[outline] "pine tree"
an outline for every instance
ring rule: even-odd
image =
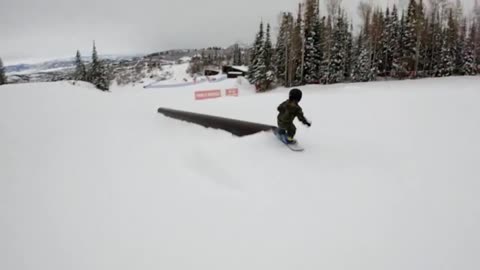
[[[74,76],[75,80],[84,81],[88,80],[87,79],[86,67],[85,66],[81,58],[81,55],[79,51],[77,50],[75,61],[75,69]]]
[[[264,56],[265,60],[264,60],[267,71],[267,72],[272,71],[273,73],[273,60],[272,62],[273,54],[273,46],[271,41],[270,28],[270,24],[267,24],[267,29],[264,47]]]
[[[478,67],[480,67],[480,7],[479,0],[475,0],[474,11],[474,19],[475,31],[473,35],[475,36],[474,41],[474,53],[476,65]]]
[[[477,74],[477,71],[475,66],[474,51],[474,44],[475,38],[476,28],[475,24],[472,24],[469,36],[466,42],[466,44],[463,57],[463,63],[462,70],[465,75],[473,75]]]
[[[441,55],[441,59],[439,71],[439,76],[443,77],[452,75],[454,70],[454,58],[452,52],[450,39],[448,36],[448,30],[444,30],[442,48]]]
[[[304,32],[305,36],[304,51],[304,69],[303,74],[305,83],[309,84],[319,82],[319,70],[320,62],[318,48],[319,50],[319,38],[320,24],[318,16],[318,9],[317,4],[315,0],[307,0],[306,6]]]
[[[344,76],[345,80],[347,80],[351,79],[351,75],[353,62],[353,33],[352,35],[353,30],[353,26],[351,24],[350,31],[347,29],[345,30],[346,40],[346,47],[345,45],[346,54],[344,68]]]
[[[5,70],[2,59],[0,57],[0,85],[6,84],[7,82],[6,76],[5,74]]]
[[[473,49],[474,61],[477,74],[480,74],[480,19],[477,24],[472,23],[472,26],[470,30],[470,39],[473,41],[470,41],[474,44],[472,45]],[[480,12],[480,6],[479,8],[479,14]],[[476,49],[477,50],[479,51],[477,53]]]
[[[94,41],[93,45],[92,54],[91,59],[92,57],[92,62],[89,70],[87,76],[87,80],[92,83],[95,84],[95,82],[98,78],[99,74],[99,62],[98,55],[95,43]]]
[[[405,55],[407,48],[408,39],[407,34],[406,17],[403,11],[401,17],[398,28],[399,37],[398,40],[399,45],[398,52],[394,59],[394,72],[396,78],[402,78],[408,75],[408,61]]]
[[[318,10],[315,18],[313,27],[313,31],[315,35],[313,39],[313,45],[315,48],[316,53],[313,58],[313,65],[315,68],[316,74],[312,76],[312,81],[315,83],[320,83],[321,79],[322,65],[324,58],[323,44],[324,34],[324,18],[320,19],[319,12]]]
[[[422,69],[424,77],[428,76],[432,76],[433,65],[432,56],[432,48],[433,40],[434,42],[433,36],[432,17],[426,17],[424,25],[424,30],[421,36],[422,40],[422,48],[421,52],[422,62]]]
[[[383,58],[382,51],[382,34],[384,30],[385,26],[385,22],[383,12],[378,9],[373,13],[372,21],[369,27],[369,36],[368,34],[369,45],[372,53],[371,58],[372,58],[371,63],[371,67],[375,78],[378,74],[379,68],[383,66],[382,62]]]
[[[345,24],[343,15],[339,14],[337,18],[337,21],[333,31],[332,39],[331,58],[331,62],[329,68],[329,76],[328,83],[336,83],[343,82],[345,78],[344,69],[346,58],[346,41]]]
[[[442,35],[443,33],[441,23],[440,14],[439,10],[432,15],[432,22],[431,27],[432,36],[431,53],[430,57],[432,74],[437,77],[442,75],[442,62],[443,64],[442,57],[443,39]]]
[[[356,52],[357,58],[355,62],[351,77],[353,81],[358,82],[365,82],[373,80],[374,75],[371,66],[371,53],[368,39],[366,30],[359,35],[356,46]]]
[[[362,50],[363,32],[361,32],[356,38],[353,44],[352,55],[352,65],[350,77],[352,81],[357,81],[357,75],[359,71],[359,61]]]
[[[320,83],[326,83],[326,79],[328,74],[327,43],[327,39],[328,33],[327,35],[326,21],[326,17],[323,16],[320,20],[319,23],[319,38],[317,50],[318,54],[319,67],[319,71],[318,78]]]
[[[404,68],[409,72],[415,72],[417,55],[417,49],[418,45],[417,42],[418,38],[417,33],[417,25],[418,27],[417,18],[417,5],[415,0],[410,0],[408,7],[407,15],[405,23],[404,35],[403,42],[403,52]]]
[[[95,85],[99,90],[105,91],[109,90],[110,82],[111,80],[110,75],[107,68],[101,60],[99,59],[95,43],[93,45],[92,58],[92,62],[90,70],[88,73],[88,81]]]
[[[466,20],[462,20],[464,21],[459,25],[457,38],[455,41],[455,68],[454,73],[458,75],[463,75],[465,74],[465,70],[463,69],[464,65],[465,52],[466,42],[467,36],[466,38],[467,31],[466,33],[467,29]],[[458,13],[455,15],[459,16],[458,12],[458,6],[456,12]]]
[[[390,13],[390,9],[387,7],[384,18],[384,25],[383,30],[381,34],[381,42],[380,40],[381,46],[381,64],[379,68],[379,72],[384,76],[390,73],[391,69],[391,62],[392,50],[390,42],[390,36],[392,32],[392,19]]]
[[[256,36],[251,53],[248,75],[249,82],[252,84],[256,84],[257,82],[260,78],[256,77],[260,74],[259,69],[263,63],[260,62],[264,60],[263,56],[264,50],[263,51],[264,43],[264,37],[263,22],[261,22],[260,25],[259,30]]]
[[[425,35],[421,35],[425,33],[425,16],[424,9],[423,0],[419,0],[419,2],[416,6],[416,10],[415,14],[416,18],[415,23],[416,38],[415,57],[415,67],[414,65],[415,76],[418,76],[418,70],[424,71],[424,61],[423,56],[425,45]]]
[[[374,42],[377,37],[376,21],[378,13],[378,11],[373,14],[373,8],[370,3],[362,2],[361,1],[358,8],[361,16],[361,20],[362,27],[361,31],[357,38],[355,47],[354,52],[355,62],[351,77],[352,81],[365,81],[370,79],[364,79],[367,73],[369,75],[376,57],[373,48],[378,44],[374,44]]]
[[[448,62],[452,62],[448,68],[444,66],[444,68],[448,70],[448,72],[444,72],[444,74],[449,74],[445,76],[452,76],[456,70],[456,64],[455,64],[457,56],[458,27],[456,22],[455,17],[454,10],[450,7],[449,12],[447,26],[445,33],[445,40],[446,44],[444,44],[444,49],[442,55],[444,58],[444,64],[445,66],[448,58]]]
[[[259,43],[256,47],[256,56],[253,62],[253,74],[254,82],[256,86],[258,91],[264,91],[268,88],[267,77],[267,65],[266,61],[267,57],[266,44],[265,42],[266,34],[263,30],[263,22],[261,25],[258,37],[259,37],[258,41]]]
[[[323,29],[324,29],[323,34],[324,32],[323,39],[323,48],[324,54],[322,66],[321,71],[322,76],[321,80],[325,83],[328,84],[330,79],[330,72],[331,68],[330,68],[332,56],[333,36],[332,17],[328,16],[326,19]]]
[[[271,25],[267,24],[267,28],[265,36],[265,42],[261,48],[259,52],[259,56],[260,58],[258,62],[257,70],[255,74],[255,77],[257,81],[257,85],[259,85],[259,91],[264,91],[269,89],[270,85],[274,80],[274,73],[272,64],[272,60],[273,52],[272,45],[270,37],[270,26]]]
[[[392,11],[390,20],[389,35],[389,39],[388,43],[391,48],[391,61],[389,58],[389,65],[388,65],[390,76],[394,77],[396,72],[400,70],[401,59],[402,55],[402,44],[401,25],[398,16],[398,9],[394,4]]]
[[[275,74],[278,82],[282,85],[286,86],[290,86],[289,79],[289,74],[290,44],[290,38],[292,26],[293,18],[291,13],[284,13],[282,17],[282,22],[278,34],[274,57]]]
[[[303,22],[302,14],[301,3],[299,6],[298,13],[296,21],[294,25],[291,42],[292,42],[291,51],[292,59],[293,83],[294,86],[298,86],[304,84],[303,71],[303,57],[304,53],[303,48],[302,27],[302,20]]]

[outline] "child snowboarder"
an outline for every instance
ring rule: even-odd
[[[298,104],[302,98],[302,94],[301,90],[294,88],[289,93],[289,99],[283,102],[279,105],[277,109],[279,113],[277,117],[277,122],[279,129],[279,133],[283,135],[286,134],[288,143],[295,143],[294,137],[296,133],[296,128],[293,122],[296,116],[301,122],[309,127],[311,126],[311,122],[306,119],[303,113],[302,109]]]

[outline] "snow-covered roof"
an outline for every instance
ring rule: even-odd
[[[187,56],[183,57],[182,56],[179,60],[183,62],[187,62],[191,61],[192,58]]]
[[[244,72],[248,72],[248,66],[231,66],[234,68],[238,70],[240,70]]]

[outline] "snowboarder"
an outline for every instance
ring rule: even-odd
[[[302,109],[298,104],[302,98],[302,94],[301,90],[294,88],[289,93],[289,99],[283,102],[279,105],[277,109],[279,113],[277,117],[277,122],[280,134],[287,135],[287,143],[295,143],[294,137],[296,133],[296,128],[293,122],[296,116],[301,122],[309,127],[311,126],[311,122],[306,119],[303,113]]]

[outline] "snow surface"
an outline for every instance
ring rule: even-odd
[[[159,106],[212,114],[275,125],[276,106],[287,97],[288,88],[258,95],[240,84],[240,97],[225,97],[194,102],[193,88],[165,89],[120,88],[104,93],[84,84],[75,85],[65,82],[9,85],[0,87],[0,269],[16,270],[33,269],[65,270],[124,269],[187,269],[232,270],[257,269],[402,270],[449,269],[480,270],[480,143],[480,89],[480,76],[410,81],[349,84],[301,87],[305,94],[301,104],[313,125],[309,130],[298,123],[298,139],[307,150],[302,153],[291,152],[267,132],[240,138],[219,130],[209,129],[164,117],[156,112]],[[238,85],[238,80],[228,80],[221,85]]]

